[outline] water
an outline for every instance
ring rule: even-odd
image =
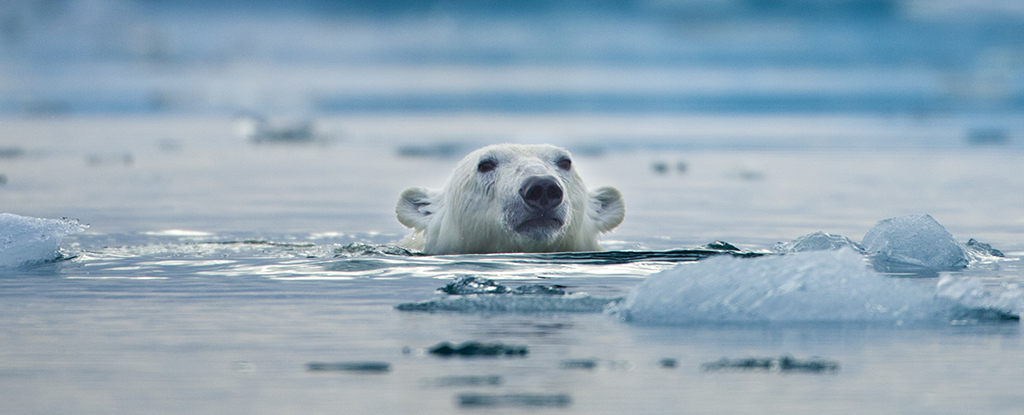
[[[1024,77],[1022,8],[1007,1],[596,1],[582,8],[575,2],[539,1],[507,6],[461,2],[240,2],[25,1],[0,4],[0,212],[62,221],[0,227],[0,261],[0,394],[5,413],[575,413],[1018,414],[1024,406],[1024,345],[1019,320],[1024,249]],[[461,155],[484,145],[505,142],[566,146],[588,187],[615,186],[625,195],[626,220],[602,240],[603,254],[412,256],[391,245],[407,233],[394,216],[398,195],[409,186],[440,187]],[[1005,253],[1005,258],[973,256],[967,268],[933,270],[889,266],[879,273],[854,252],[768,254],[779,244],[821,231],[860,243],[880,219],[929,214],[962,244],[973,238]],[[448,296],[436,290],[462,276],[484,277],[510,288],[539,283],[568,295]],[[439,357],[428,352],[435,345],[471,341],[527,348],[526,356]],[[782,361],[788,356],[799,362],[834,362],[839,369],[820,372],[751,369],[706,370],[719,361]],[[716,240],[730,242],[749,258],[705,247]],[[266,118],[267,124],[239,122],[241,116]]]
[[[461,146],[472,147],[474,134],[530,141],[521,131],[549,131],[540,136],[571,148],[587,141],[591,121],[569,117],[463,116],[452,118],[393,116],[384,123],[355,117],[327,120],[347,132],[326,143],[284,145],[247,143],[231,133],[231,119],[179,118],[5,120],[4,127],[24,154],[4,161],[3,206],[13,214],[77,218],[90,227],[62,239],[62,260],[3,270],[0,389],[11,412],[94,413],[408,412],[440,413],[494,406],[513,412],[552,410],[580,413],[779,412],[900,413],[1015,413],[1021,406],[1022,341],[1019,323],[988,318],[939,321],[924,325],[870,324],[857,319],[822,322],[762,321],[754,323],[651,325],[624,322],[619,315],[596,312],[402,312],[396,305],[442,298],[435,290],[461,274],[487,277],[511,287],[529,283],[553,285],[594,298],[623,299],[649,275],[703,256],[702,251],[677,251],[724,239],[742,249],[766,252],[776,243],[821,230],[859,241],[878,220],[913,213],[929,213],[961,242],[974,237],[1008,254],[940,276],[976,278],[993,296],[1022,281],[1021,209],[1019,152],[951,143],[951,148],[891,148],[828,150],[790,147],[755,151],[688,147],[648,150],[659,140],[635,141],[629,149],[609,144],[600,151],[581,151],[575,163],[590,186],[615,185],[626,195],[627,220],[602,241],[607,249],[634,252],[593,255],[410,256],[390,254],[387,246],[405,235],[392,210],[403,187],[441,185],[458,157],[408,157],[399,152],[411,130],[428,137],[462,137]],[[837,373],[702,372],[701,365],[724,358],[787,356],[805,360],[817,356],[839,363]],[[882,119],[808,118],[771,120],[782,130],[858,125],[864,130],[909,136],[931,127]],[[424,351],[442,342],[496,341],[530,348],[526,357],[438,358]],[[308,371],[307,363],[388,363],[389,371]],[[727,120],[659,117],[650,119],[700,129]],[[930,298],[940,277],[899,279]],[[733,117],[730,129],[764,125],[762,117]],[[624,131],[646,122],[606,119],[599,121]],[[595,363],[589,369],[562,364],[575,358]],[[828,302],[809,303],[815,313],[828,314]],[[776,133],[765,142],[793,140],[791,133]],[[662,367],[661,359],[676,359],[676,367]]]

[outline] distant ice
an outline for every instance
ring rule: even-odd
[[[60,243],[65,236],[74,233],[80,232],[87,227],[76,220],[62,219],[58,220],[27,217],[4,213],[0,213],[0,268],[9,268],[31,263],[54,260],[60,256]]]
[[[975,317],[1011,318],[1019,316],[1021,297],[1020,290],[1009,290],[998,296],[983,296],[984,289],[974,282],[944,281],[938,292],[915,280],[887,277],[867,267],[863,256],[849,247],[833,251],[818,251],[747,259],[722,256],[676,267],[651,276],[632,290],[623,304],[615,310],[625,321],[643,324],[670,325],[733,322],[872,322],[947,321]]]

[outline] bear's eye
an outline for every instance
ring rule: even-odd
[[[556,164],[559,168],[564,170],[568,170],[571,168],[572,164],[570,159],[566,158],[562,158],[557,161]]]
[[[478,172],[482,173],[486,173],[492,171],[497,167],[497,163],[491,160],[482,160],[478,165]]]

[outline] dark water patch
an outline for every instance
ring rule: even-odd
[[[561,296],[543,295],[472,295],[441,298],[408,303],[403,303],[396,306],[399,311],[435,312],[449,312],[479,314],[522,314],[545,313],[602,313],[606,307],[617,304],[623,301],[622,297],[609,298],[601,297],[595,297],[585,294],[574,294]]]
[[[447,342],[443,342],[428,349],[429,354],[445,357],[456,356],[468,357],[475,356],[495,357],[502,356],[525,356],[530,353],[528,347],[524,345],[507,345],[499,342],[485,343],[470,341],[457,345]]]
[[[466,376],[448,376],[431,379],[425,379],[420,383],[426,387],[468,387],[491,386],[501,386],[504,382],[503,377],[496,375],[489,375],[479,376],[470,375]]]
[[[426,255],[389,245],[351,244],[334,249],[333,259],[315,265],[328,272],[348,273],[350,277],[382,276],[446,277],[463,274],[482,274],[495,277],[536,278],[546,278],[589,273],[586,268],[593,266],[594,275],[609,276],[630,276],[641,277],[676,263],[697,261],[715,256],[726,255],[741,257],[758,257],[764,253],[711,249],[682,249],[662,251],[615,251],[548,253],[473,254],[469,255]],[[564,295],[563,286],[519,288],[514,294],[537,294]],[[325,250],[314,247],[305,250],[295,249],[290,255],[301,254],[308,251],[308,257],[321,258]],[[616,269],[612,265],[623,266]]]
[[[578,252],[527,254],[503,254],[499,256],[508,256],[507,260],[511,262],[555,262],[571,264],[619,264],[654,261],[659,262],[692,262],[720,255],[731,255],[737,257],[757,257],[765,255],[764,253],[741,251],[728,243],[729,249],[677,249],[661,251],[622,250],[614,251]]]
[[[723,358],[717,361],[702,364],[701,369],[705,371],[719,371],[728,370],[751,371],[788,372],[817,373],[835,373],[839,371],[839,366],[838,362],[815,357],[802,360],[786,355],[780,357],[731,359]]]
[[[591,370],[597,368],[599,361],[598,359],[568,359],[560,362],[560,367],[563,369],[578,369]]]
[[[566,407],[572,404],[572,398],[566,394],[507,394],[499,395],[477,394],[462,394],[458,396],[458,403],[460,407]]]
[[[24,149],[20,147],[10,146],[0,146],[0,159],[11,159],[23,157],[25,153]]]
[[[356,372],[379,373],[389,372],[391,367],[390,363],[384,362],[311,362],[306,365],[308,371],[315,372],[328,372],[333,371]]]
[[[1011,141],[1011,134],[1007,130],[996,128],[988,128],[986,129],[978,129],[970,131],[966,137],[967,144],[975,146],[1006,145]]]

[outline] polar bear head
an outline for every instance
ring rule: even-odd
[[[481,148],[469,154],[458,164],[442,190],[438,191],[415,187],[407,189],[400,196],[396,209],[398,220],[404,225],[414,229],[414,233],[399,242],[400,246],[433,254],[586,251],[600,250],[597,240],[599,234],[613,229],[623,221],[625,210],[620,192],[611,186],[589,191],[576,171],[570,153],[563,149],[549,145],[524,145],[502,144]]]

